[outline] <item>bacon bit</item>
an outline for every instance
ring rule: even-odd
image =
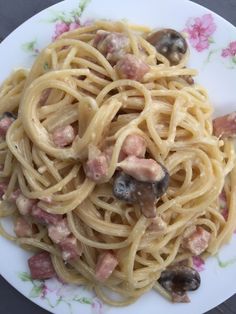
[[[51,260],[50,254],[47,252],[42,252],[33,256],[28,260],[28,264],[29,266],[32,279],[36,279],[41,280],[48,279],[54,277],[55,277],[56,274]]]
[[[177,303],[190,303],[190,300],[187,294],[187,293],[180,294],[173,292],[172,293],[172,302]]]
[[[18,217],[15,223],[14,230],[15,233],[17,237],[31,237],[33,233],[32,226],[27,220],[22,217]]]
[[[85,173],[87,177],[95,182],[100,182],[107,176],[108,170],[108,165],[106,156],[103,154],[101,154],[101,155],[91,160],[88,160],[84,167]]]
[[[156,217],[152,219],[151,220],[151,224],[148,226],[147,231],[154,232],[164,232],[162,231],[166,230],[167,226],[166,222],[159,216]]]
[[[59,222],[61,221],[63,216],[59,214],[52,214],[47,212],[42,209],[41,209],[37,204],[33,206],[32,211],[32,215],[39,223],[46,224],[51,224],[55,225]]]
[[[213,132],[215,136],[224,138],[231,137],[235,137],[236,135],[236,111],[234,112],[229,114],[221,117],[219,117],[213,120]]]
[[[17,198],[22,194],[20,189],[16,189],[16,190],[12,192],[9,198],[9,200],[14,201],[12,202],[16,202]]]
[[[44,196],[39,198],[41,199],[40,200],[48,204],[52,204],[53,203],[52,196]]]
[[[197,256],[204,252],[208,246],[210,240],[211,234],[203,228],[199,226],[196,229],[190,236],[183,239],[182,247],[189,250],[191,253]]]
[[[228,207],[227,203],[226,194],[224,190],[225,189],[223,189],[219,196],[220,211],[226,222],[228,218]]]
[[[109,252],[106,252],[99,255],[98,260],[96,266],[95,272],[95,276],[97,280],[103,282],[110,277],[112,273],[118,264],[118,262],[117,258],[113,254]]]
[[[142,158],[145,156],[146,150],[146,142],[142,136],[136,134],[132,134],[127,136],[123,144],[121,149],[123,153],[124,154],[128,156],[134,156]]]
[[[198,272],[200,272],[204,270],[205,261],[199,256],[193,256],[192,259],[194,267]]]
[[[48,234],[52,241],[57,244],[64,240],[71,233],[68,227],[67,220],[65,219],[62,220],[56,223],[58,224],[53,225],[49,225],[48,228]]]
[[[49,96],[51,92],[51,88],[47,88],[49,89],[45,89],[42,93],[39,100],[39,105],[43,106],[46,102],[49,97]]]
[[[139,181],[147,182],[151,182],[160,181],[165,175],[165,174],[162,168],[155,160],[151,159],[142,159],[138,158],[135,156],[129,156],[121,162],[119,163],[119,167],[127,174]]]
[[[122,57],[127,53],[130,48],[130,45],[129,38],[125,35],[121,33],[113,32],[107,32],[102,30],[98,30],[93,42],[94,47],[96,47],[106,58],[111,64],[114,64]]]
[[[14,118],[10,116],[7,113],[3,115],[0,120],[0,136],[4,137],[6,134],[10,126],[14,121],[15,120]]]
[[[75,133],[73,127],[70,125],[67,126],[58,128],[52,133],[52,139],[55,145],[58,147],[62,148],[70,144],[74,141],[75,137]]]
[[[0,185],[0,197],[1,199],[6,192],[7,188],[7,186],[8,186],[6,182],[1,182]]]
[[[105,148],[103,152],[103,153],[105,156],[109,165],[110,162],[112,157],[114,146],[110,146],[106,148]],[[120,162],[126,158],[127,156],[122,150],[121,148],[118,159],[118,162]]]
[[[69,236],[64,239],[64,240],[59,243],[59,247],[61,248],[62,252],[62,256],[63,260],[67,261],[70,260],[77,258],[77,257],[82,255],[82,246],[80,242],[72,235]]]
[[[16,205],[21,215],[27,215],[31,212],[32,208],[35,204],[37,201],[33,199],[30,199],[26,197],[22,194],[20,194],[16,199]]]
[[[117,63],[115,68],[120,78],[125,79],[129,79],[138,81],[142,81],[144,75],[148,72],[150,68],[145,62],[138,58],[134,55],[130,54],[126,54],[125,56],[120,59]]]

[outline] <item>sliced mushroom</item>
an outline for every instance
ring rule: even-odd
[[[178,32],[172,29],[163,29],[150,34],[146,39],[149,42],[154,46],[159,53],[163,55],[170,61],[171,65],[175,65],[179,64],[185,54],[186,54],[187,50],[187,43],[184,37]]]
[[[113,185],[113,193],[115,197],[121,200],[125,201],[129,203],[135,203],[136,201],[135,193],[136,187],[136,180],[123,172],[118,172],[115,177],[115,179]]]
[[[163,167],[165,175],[160,181],[152,182],[145,182],[139,181],[127,174],[122,171],[118,172],[114,179],[113,188],[113,192],[114,196],[121,200],[125,201],[129,203],[135,203],[139,204],[141,211],[144,216],[148,218],[152,218],[156,217],[156,209],[155,205],[158,198],[166,192],[168,185],[169,179],[169,175],[167,170]]]
[[[2,117],[5,118],[5,117],[14,119],[15,120],[17,118],[16,115],[15,115],[11,112],[4,112]]]
[[[193,291],[199,288],[201,281],[199,273],[194,269],[190,267],[182,265],[178,265],[170,267],[161,273],[161,276],[158,281],[168,292],[181,295],[184,295],[186,291]]]

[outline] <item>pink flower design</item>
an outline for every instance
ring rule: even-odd
[[[75,22],[68,23],[64,22],[56,23],[55,27],[55,31],[52,40],[54,41],[61,35],[66,32],[74,30],[80,27],[81,26],[78,20]]]
[[[94,298],[92,304],[92,309],[94,314],[102,314],[103,312],[103,305],[101,301],[97,298]]]
[[[211,35],[215,32],[216,28],[216,25],[211,14],[206,14],[201,17],[193,18],[189,19],[186,24],[186,28],[183,31],[187,33],[189,37],[188,37],[191,44],[198,52],[200,52],[208,48],[211,42]]]
[[[194,256],[192,257],[194,268],[199,272],[200,272],[204,270],[204,267],[205,263],[203,259],[199,256]]]
[[[228,57],[232,57],[236,56],[236,41],[234,41],[230,43],[227,48],[223,49],[221,55],[221,56],[225,58]]]

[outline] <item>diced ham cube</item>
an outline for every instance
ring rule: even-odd
[[[103,180],[106,176],[108,172],[108,163],[105,154],[101,154],[93,159],[87,161],[84,168],[86,176],[95,182],[99,182]]]
[[[112,157],[114,146],[110,146],[106,148],[105,149],[103,152],[103,153],[105,156],[109,165],[110,162]],[[119,155],[118,159],[118,163],[119,162],[125,159],[127,156],[123,151],[121,148]]]
[[[0,136],[5,136],[10,126],[14,121],[16,119],[14,119],[12,114],[10,113],[4,113],[0,120]]]
[[[98,260],[96,266],[95,272],[95,276],[97,280],[103,282],[110,277],[112,273],[118,264],[118,261],[115,255],[109,252],[106,252],[99,255]]]
[[[62,220],[53,225],[49,225],[48,228],[48,234],[52,241],[57,244],[64,240],[67,236],[71,233],[68,227],[67,220],[65,219]]]
[[[108,32],[101,30],[99,30],[96,35],[94,39],[93,45],[102,53],[111,64],[114,64],[129,51],[130,47],[130,43],[129,38],[125,35],[121,33],[113,32]]]
[[[130,54],[126,54],[125,56],[120,59],[117,63],[115,68],[120,78],[125,79],[129,79],[138,81],[142,81],[144,75],[148,72],[150,68],[149,67],[145,62],[138,58],[134,55]]]
[[[229,210],[228,208],[226,194],[224,189],[223,189],[219,196],[219,199],[220,211],[226,222],[228,220],[228,216]]]
[[[22,194],[20,194],[16,199],[16,205],[21,215],[28,215],[31,211],[33,206],[35,205],[36,201],[37,200],[31,199],[30,199],[26,197]]]
[[[213,132],[215,136],[224,138],[231,137],[235,137],[236,135],[236,111],[232,113],[221,117],[219,117],[213,120]]]
[[[0,185],[0,198],[2,198],[5,193],[7,189],[7,185],[8,186],[6,182],[1,182]]]
[[[69,236],[64,239],[64,240],[59,243],[59,247],[60,247],[62,252],[62,256],[63,260],[67,261],[70,260],[77,258],[77,257],[82,255],[82,246],[80,242],[72,235]]]
[[[164,171],[162,168],[155,160],[151,159],[144,159],[138,158],[135,156],[129,156],[121,162],[119,163],[119,167],[127,174],[139,181],[147,182],[151,182],[160,181],[165,175]]]
[[[146,142],[142,136],[136,134],[132,134],[127,136],[123,144],[121,149],[124,154],[128,156],[134,156],[142,158],[145,156],[146,150]]]
[[[42,196],[44,197],[40,197],[40,200],[48,204],[52,204],[53,202],[52,196]]]
[[[32,226],[26,219],[22,217],[18,217],[15,223],[14,230],[15,233],[17,237],[31,237],[33,233]]]
[[[165,230],[166,230],[167,226],[166,222],[159,216],[156,217],[152,219],[151,218],[151,223],[148,227],[147,230],[153,232],[161,232]]]
[[[9,198],[11,201],[16,202],[16,199],[22,194],[20,189],[16,189],[16,190],[12,192]]]
[[[172,302],[177,303],[189,303],[190,301],[189,297],[188,297],[187,293],[177,294],[179,293],[172,292],[171,294],[172,298]]]
[[[31,213],[34,218],[40,223],[45,224],[51,224],[55,225],[62,220],[62,215],[58,214],[52,214],[47,212],[42,209],[36,204],[37,205],[34,205],[32,209],[32,213]]]
[[[42,252],[33,256],[28,260],[28,264],[29,266],[32,279],[36,279],[41,280],[48,279],[54,277],[55,277],[56,274],[51,260],[50,254],[47,252]]]
[[[57,147],[64,147],[70,144],[74,141],[75,137],[75,132],[72,126],[70,125],[64,127],[60,127],[54,130],[54,131],[52,134],[52,139],[54,143]]]
[[[51,92],[51,89],[49,88],[44,90],[43,91],[41,94],[39,101],[39,105],[43,106],[46,102]]]
[[[211,234],[203,228],[199,226],[198,226],[194,232],[190,235],[188,237],[184,238],[182,243],[182,247],[189,250],[193,255],[197,256],[204,252],[207,248],[210,240]]]

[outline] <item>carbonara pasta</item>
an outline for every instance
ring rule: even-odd
[[[0,90],[0,134],[1,194],[0,217],[11,217],[15,224],[16,237],[8,233],[2,226],[0,230],[2,235],[34,253],[28,262],[33,279],[46,279],[56,275],[65,282],[92,287],[98,296],[106,303],[117,306],[129,305],[146,292],[153,288],[166,297],[176,302],[188,302],[187,291],[197,289],[200,284],[200,276],[192,266],[192,259],[197,256],[204,258],[217,252],[221,246],[229,240],[236,226],[236,175],[232,125],[235,121],[235,114],[215,120],[213,135],[212,107],[205,89],[193,82],[195,70],[187,68],[188,52],[185,39],[178,33],[170,29],[153,32],[149,28],[118,22],[98,21],[93,24],[62,35],[40,53],[30,71],[18,70],[5,81]],[[118,293],[119,298],[113,297],[110,292]]]

